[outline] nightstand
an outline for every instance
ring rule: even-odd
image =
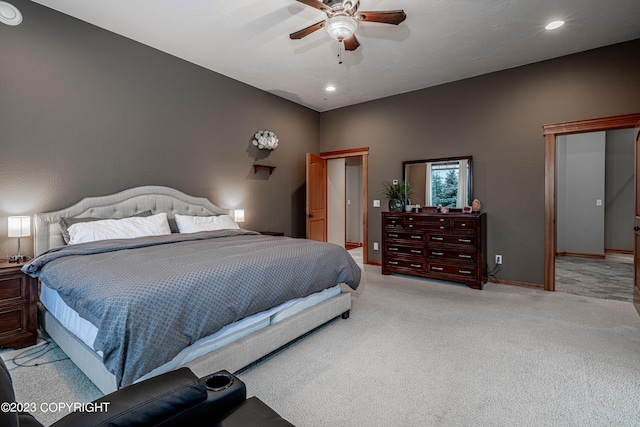
[[[284,232],[268,231],[257,231],[260,233],[264,235],[275,236],[284,236]]]
[[[12,263],[2,260],[0,264],[0,347],[22,348],[36,344],[37,338],[37,306],[38,280],[25,274],[21,270],[23,263]]]

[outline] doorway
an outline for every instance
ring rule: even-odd
[[[362,260],[364,264],[368,263],[367,237],[368,233],[367,219],[368,215],[367,209],[368,189],[368,147],[362,148],[319,153],[320,157],[326,160],[328,173],[327,182],[327,195],[328,203],[327,226],[328,241],[340,244],[346,247],[350,243],[362,246]]]
[[[556,272],[555,259],[557,251],[557,212],[558,208],[557,197],[558,192],[557,183],[557,167],[558,137],[575,134],[620,129],[634,128],[640,119],[640,113],[627,115],[561,123],[543,125],[545,140],[545,185],[544,238],[544,290],[551,291],[556,291]]]
[[[579,295],[630,302],[633,298],[633,236],[629,231],[633,229],[634,195],[634,128],[556,136],[557,150],[556,180],[557,198],[556,225],[556,290]]]

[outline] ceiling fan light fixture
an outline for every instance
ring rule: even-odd
[[[337,15],[328,19],[325,26],[325,29],[329,35],[333,38],[338,41],[342,41],[350,38],[354,34],[356,30],[358,25],[356,20],[348,16],[344,15]]]

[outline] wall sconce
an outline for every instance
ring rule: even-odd
[[[245,221],[245,216],[244,209],[234,209],[233,212],[233,216],[234,220],[236,223],[240,223]]]
[[[260,130],[255,134],[252,142],[254,146],[258,147],[260,149],[275,150],[278,146],[279,141],[274,132],[266,130]]]
[[[18,237],[18,253],[16,256],[10,257],[10,262],[20,262],[28,258],[20,254],[20,238],[30,236],[30,216],[9,216],[8,219],[8,237]]]

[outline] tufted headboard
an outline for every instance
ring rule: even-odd
[[[228,210],[220,208],[204,198],[193,197],[171,188],[159,186],[143,186],[129,189],[112,195],[86,198],[72,206],[61,210],[47,213],[35,214],[34,219],[35,228],[34,255],[37,256],[51,248],[64,245],[59,223],[60,218],[91,217],[113,219],[131,216],[144,211],[151,210],[153,214],[166,212],[172,222],[175,214],[200,216],[228,214]]]

